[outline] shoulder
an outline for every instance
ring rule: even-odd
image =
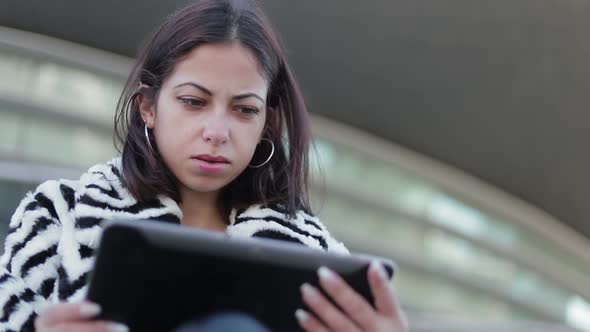
[[[321,249],[330,252],[344,254],[348,254],[348,251],[342,243],[333,238],[327,229],[318,217],[302,210],[297,211],[295,216],[291,217],[278,205],[268,206],[254,205],[244,210],[233,210],[230,219],[230,225],[227,232],[231,235],[245,237],[260,237],[278,239],[302,244],[312,248]]]
[[[113,204],[116,206],[123,204],[135,204],[136,201],[124,186],[122,173],[121,158],[118,157],[104,163],[92,166],[88,171],[81,176],[80,181],[79,196],[82,201],[88,203],[92,201],[98,201],[102,203]]]
[[[59,221],[61,217],[73,208],[75,201],[75,192],[78,188],[78,181],[63,180],[52,180],[46,181],[37,186],[33,191],[28,192],[22,200],[11,218],[10,226],[13,227],[21,223],[23,218],[30,216],[40,217],[43,215],[55,221]]]
[[[122,186],[121,163],[121,158],[117,157],[104,163],[97,164],[91,167],[80,177],[79,181],[82,189],[87,188],[93,188],[114,189]]]
[[[92,166],[87,172],[83,173],[79,179],[73,180],[63,179],[46,181],[40,184],[33,190],[27,193],[18,206],[11,218],[10,226],[15,227],[30,218],[36,219],[45,217],[56,223],[61,223],[65,217],[74,209],[81,195],[89,189],[95,188],[107,191],[112,189],[120,180],[117,170],[117,158],[108,162]]]

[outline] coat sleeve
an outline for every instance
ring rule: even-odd
[[[28,193],[19,205],[11,218],[4,246],[4,252],[0,260],[0,306],[1,310],[0,325],[0,331],[34,331],[34,319],[42,308],[49,304],[54,297],[60,257],[57,253],[57,249],[61,232],[61,225],[58,212],[61,207],[55,205],[65,204],[64,197],[65,187],[56,181],[49,181],[40,185],[34,193]]]

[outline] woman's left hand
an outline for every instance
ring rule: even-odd
[[[406,319],[399,305],[392,287],[382,266],[375,262],[370,265],[368,273],[368,279],[375,302],[375,308],[355,291],[339,276],[327,268],[323,267],[318,270],[320,284],[323,289],[341,309],[333,305],[319,290],[308,284],[304,284],[301,288],[303,300],[312,311],[313,315],[301,309],[297,310],[295,314],[300,325],[306,332],[328,332],[332,331],[343,332],[358,332],[362,331],[379,332],[406,332],[408,328]]]

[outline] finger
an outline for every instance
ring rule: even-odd
[[[303,284],[301,290],[303,297],[304,303],[308,305],[315,315],[331,330],[340,332],[341,331],[359,331],[353,322],[338,309],[314,287],[308,284]]]
[[[364,330],[374,330],[376,323],[376,312],[368,302],[358,293],[353,289],[337,274],[325,267],[321,267],[318,271],[321,286],[331,298],[335,300],[335,301],[346,314]]]
[[[328,328],[326,327],[318,320],[310,314],[302,309],[298,309],[295,313],[298,322],[302,329],[307,332],[329,332]]]
[[[105,321],[90,321],[86,322],[66,323],[59,324],[51,328],[49,332],[128,332],[129,330],[127,326],[118,323]]]
[[[368,273],[369,284],[375,301],[375,305],[379,313],[392,317],[396,317],[401,318],[402,316],[399,304],[391,284],[381,263],[374,261],[370,265]]]
[[[83,302],[79,303],[61,303],[50,307],[43,311],[38,318],[35,323],[36,326],[50,327],[64,322],[68,322],[85,320],[97,316],[101,311],[100,306],[94,303],[88,302]]]

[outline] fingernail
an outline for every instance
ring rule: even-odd
[[[89,302],[86,302],[81,305],[79,310],[80,314],[83,318],[90,318],[94,317],[100,313],[101,311],[101,307],[97,304]]]
[[[306,320],[310,317],[309,316],[305,311],[301,309],[297,309],[295,312],[295,317],[296,315],[297,320],[301,322]]]
[[[108,327],[107,328],[109,332],[128,332],[129,330],[129,329],[126,325],[118,323],[108,323]]]
[[[371,264],[371,268],[376,271],[381,279],[385,281],[389,281],[387,280],[389,279],[381,263],[377,261],[372,261]]]
[[[323,266],[318,269],[318,274],[320,278],[327,281],[328,280],[334,280],[335,277],[333,272],[329,269]]]
[[[304,295],[313,297],[315,295],[315,291],[313,287],[310,285],[306,283],[305,283],[301,285],[301,291],[303,294]]]

